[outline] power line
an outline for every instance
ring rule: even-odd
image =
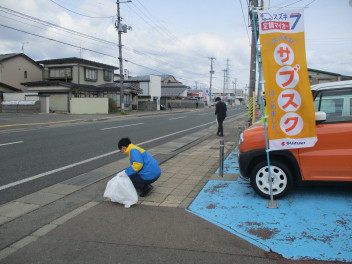
[[[21,19],[27,21],[33,22],[48,28],[50,31],[50,28],[80,37],[81,38],[94,41],[111,46],[116,47],[117,43],[113,42],[76,31],[57,25],[53,23],[49,22],[27,15],[5,7],[0,6],[0,12],[2,12]],[[92,49],[82,47],[61,41],[51,38],[47,38],[38,34],[28,32],[24,30],[17,29],[11,26],[1,25],[10,29],[16,30],[23,33],[30,34],[34,36],[39,37],[59,43],[71,46],[79,49],[84,50],[111,57],[115,59],[117,58],[103,52],[98,52]],[[155,55],[150,55],[144,52],[139,51],[131,49],[134,53],[140,56],[149,57],[150,59],[162,64],[171,66],[173,71],[178,68],[167,62],[163,60],[156,58]],[[129,60],[128,62],[147,69],[151,69],[156,72],[163,72],[140,64],[134,63]],[[194,75],[201,76],[206,76],[206,74],[194,72],[190,72]],[[8,17],[6,18],[21,22],[13,18]],[[30,23],[25,24],[36,27],[38,27]],[[177,78],[182,79],[193,82],[184,78],[179,77]],[[178,69],[184,73],[185,69]],[[39,27],[38,28],[45,30],[45,28]],[[122,48],[128,48],[126,45]],[[58,31],[53,33],[58,34]],[[144,5],[142,9],[145,9]],[[191,71],[187,71],[188,73]]]
[[[83,48],[79,46],[62,41],[51,38],[45,37],[38,34],[32,33],[6,25],[0,24],[0,26],[17,31],[23,33],[27,34],[44,39],[52,41],[65,45],[76,48],[79,48],[88,51],[98,54],[110,57],[116,59],[118,59],[118,57],[112,56],[112,55],[101,52],[86,48]],[[159,73],[167,75],[167,73],[157,70],[141,64],[136,63],[128,59],[123,59],[125,62],[130,63],[134,65],[148,69],[153,71],[154,72],[159,72]],[[191,82],[193,81],[181,77],[177,77],[178,79],[185,80]]]
[[[32,17],[24,14],[4,7],[0,7],[1,10],[0,11],[17,17],[49,27],[52,27],[64,32],[78,36],[84,38],[96,41],[102,43],[110,45],[116,47],[117,45],[116,43],[99,38],[89,35],[78,32],[67,28],[62,27],[52,23]],[[128,47],[127,46],[123,46],[123,48],[128,50],[128,49],[141,56],[146,56],[155,61],[161,63],[169,65],[174,68],[176,67],[172,65],[172,64],[156,58],[154,58],[150,55],[144,52],[139,51]],[[192,72],[194,73],[192,74],[199,75],[203,75],[201,74]],[[13,17],[8,19],[13,19],[14,21]],[[16,20],[19,22],[21,21]]]
[[[245,26],[248,39],[248,40],[250,44],[250,39],[248,31],[248,27],[245,20],[245,17],[242,4],[241,0],[239,0],[241,7],[242,14]]]
[[[112,18],[116,17],[114,15],[112,16],[96,17],[86,15],[82,14],[79,13],[71,10],[59,4],[52,0],[48,0],[60,7],[68,11],[78,15],[90,18],[95,18],[93,19],[100,18],[98,19],[103,18]]]
[[[163,25],[152,15],[150,11],[148,11],[146,7],[143,5],[137,0],[138,2],[142,7],[142,8],[146,10],[150,15],[147,14],[136,5],[133,2],[132,5],[143,15],[141,16],[135,11],[136,10],[131,9],[134,13],[138,15],[140,18],[154,29],[162,36],[166,36],[168,39],[173,41],[179,43],[184,46],[184,45],[183,41],[178,38],[178,37],[174,35]],[[193,53],[197,54],[201,57],[204,58],[208,58],[205,55],[200,53],[196,50],[192,50]],[[147,18],[154,25],[151,25],[148,21],[143,18],[142,16],[143,16]]]

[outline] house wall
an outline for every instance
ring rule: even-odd
[[[160,110],[160,106],[161,90],[161,78],[160,76],[150,75],[150,82],[149,84],[150,88],[150,92],[151,100],[155,102],[156,102],[157,106],[156,105],[156,110]]]
[[[337,75],[327,74],[329,73],[324,73],[318,72],[311,71],[307,72],[309,73],[310,84],[312,85],[315,84],[331,82],[336,81],[341,81],[341,76]]]
[[[104,78],[104,68],[93,66],[87,64],[71,63],[67,63],[63,64],[53,64],[45,66],[46,67],[45,72],[45,79],[49,79],[49,71],[52,67],[53,68],[72,67],[72,79],[69,79],[70,82],[78,84],[95,85],[95,86],[108,83],[113,83],[113,70],[109,70],[112,71],[111,81],[105,81]],[[85,75],[85,69],[87,68],[97,70],[97,79],[96,81],[92,81],[86,80]],[[64,78],[63,81],[65,81]]]
[[[158,97],[160,100],[161,94],[161,77],[159,76],[150,75],[150,96]]]
[[[21,56],[15,56],[17,57],[10,58],[1,62],[0,65],[0,82],[4,83],[11,86],[23,90],[21,91],[25,91],[28,89],[24,86],[20,84],[24,82],[41,81],[43,77],[43,70],[28,60]],[[26,76],[24,75],[26,71]]]
[[[108,108],[108,98],[72,98],[70,101],[70,109],[72,114],[108,114],[109,109]]]
[[[148,96],[149,94],[149,82],[140,82],[139,85],[140,87],[143,91],[141,95],[144,96]]]

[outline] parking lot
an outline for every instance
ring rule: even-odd
[[[297,187],[287,196],[279,200],[279,207],[275,209],[265,207],[267,201],[256,194],[247,181],[240,178],[234,181],[224,181],[219,178],[219,180],[211,180],[207,184],[189,207],[189,211],[268,251],[273,251],[290,259],[313,259],[329,261],[335,261],[352,262],[352,186],[342,187],[332,186]],[[229,154],[224,163],[224,173],[238,174],[238,167],[236,151]]]

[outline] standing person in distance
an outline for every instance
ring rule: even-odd
[[[223,123],[226,117],[227,107],[225,103],[221,101],[221,99],[220,97],[216,97],[215,102],[217,102],[216,104],[215,113],[216,117],[217,115],[218,128],[217,135],[220,136],[224,136],[223,131]]]
[[[144,197],[148,195],[154,188],[151,184],[159,178],[161,174],[161,169],[159,166],[157,161],[147,152],[143,149],[131,143],[131,140],[127,137],[119,139],[121,140],[118,143],[118,147],[121,152],[129,156],[131,165],[124,171],[130,178],[133,184],[136,189],[141,191],[139,196]]]

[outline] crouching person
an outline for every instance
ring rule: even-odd
[[[159,166],[157,161],[147,152],[143,149],[131,143],[131,139],[127,138],[121,138],[118,143],[118,147],[121,152],[129,156],[131,165],[125,171],[130,178],[133,184],[136,189],[141,191],[140,197],[144,197],[150,193],[154,188],[151,184],[159,178],[161,174],[161,169]]]

